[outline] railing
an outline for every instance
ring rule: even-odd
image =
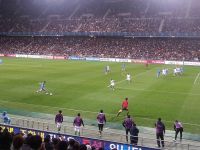
[[[97,139],[105,140],[122,143],[127,143],[126,140],[126,135],[122,133],[117,133],[116,131],[112,131],[104,130],[103,134],[100,138],[97,128],[86,127],[82,127],[84,128],[81,128],[81,136]],[[19,118],[11,118],[12,122],[12,125],[25,128],[29,128],[34,129],[46,131],[57,132],[57,130],[56,125],[49,122],[45,122],[40,120],[31,119]],[[173,150],[177,149],[176,150],[182,149],[180,150],[199,150],[200,148],[200,142],[193,141],[189,140],[184,140],[184,138],[182,142],[173,142],[171,137],[165,137],[165,147],[168,149]],[[156,147],[156,139],[151,137],[155,137],[155,135],[151,135],[143,134],[143,136],[139,136],[138,139],[138,146],[153,147],[151,148]],[[60,133],[74,135],[74,130],[72,125],[63,125],[61,129]]]
[[[143,37],[171,37],[194,38],[199,38],[200,36],[200,32],[187,33],[183,32],[182,33],[164,32],[128,32],[0,32],[0,35],[3,36],[77,36],[102,37],[102,36],[107,37]]]

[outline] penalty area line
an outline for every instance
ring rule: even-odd
[[[199,72],[196,77],[193,84],[197,84],[195,83],[197,82],[199,78],[200,72]]]

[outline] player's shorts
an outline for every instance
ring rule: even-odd
[[[39,91],[41,92],[42,91],[46,91],[45,88],[40,88]]]
[[[128,111],[128,108],[124,107],[124,108],[121,109],[124,110]]]
[[[104,124],[98,124],[99,130],[99,131],[103,131]]]
[[[79,126],[74,126],[74,131],[77,132],[75,131],[80,132],[81,127]]]
[[[56,124],[57,128],[61,128],[61,123],[57,122]]]
[[[130,81],[132,79],[128,78],[127,77],[127,81]]]
[[[116,84],[112,83],[111,86],[114,86]]]

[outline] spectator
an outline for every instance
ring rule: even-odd
[[[74,150],[74,146],[76,142],[74,139],[70,139],[69,141],[68,150]]]
[[[56,149],[58,144],[60,141],[61,140],[57,138],[53,138],[52,141],[54,149]]]
[[[45,149],[48,150],[53,150],[54,149],[53,144],[51,141],[50,135],[47,135],[44,139]]]
[[[29,145],[30,143],[30,148],[32,148],[34,150],[41,150],[42,146],[42,138],[38,135],[34,135],[32,136],[31,136],[29,140],[30,140]]]
[[[24,143],[24,139],[22,135],[20,134],[16,135],[13,137],[13,150],[21,150],[22,146]]]
[[[12,142],[12,135],[9,133],[7,128],[6,127],[0,135],[0,149],[3,150],[10,150]]]
[[[27,136],[28,137],[25,137],[24,143],[22,147],[22,150],[29,150],[30,148],[30,139],[32,136],[33,135],[29,133]]]
[[[68,142],[64,141],[60,141],[57,146],[56,150],[67,150],[68,146]]]
[[[86,145],[82,144],[80,146],[80,150],[89,150]],[[90,148],[90,150],[91,150],[91,149]]]
[[[164,141],[165,127],[164,123],[161,121],[161,118],[158,118],[158,121],[155,123],[156,131],[157,144],[159,148],[160,147],[162,143],[162,147],[164,147]]]

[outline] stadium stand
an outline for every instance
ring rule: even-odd
[[[195,13],[199,11],[199,8],[195,0],[187,1],[185,0],[174,3],[163,1],[158,2],[154,0],[147,1],[147,0],[140,1],[136,0],[132,1],[111,1],[107,0],[99,2],[97,1],[91,1],[87,2],[86,0],[82,1],[83,5],[79,5],[74,2],[70,5],[66,1],[63,5],[59,3],[53,7],[49,3],[47,8],[44,3],[35,1],[35,3],[29,0],[23,1],[19,4],[11,0],[11,3],[2,0],[1,5],[2,8],[0,20],[1,24],[0,29],[1,32],[95,32],[93,31],[102,32],[153,32],[151,33],[160,32],[170,32],[174,33],[179,32],[199,32],[199,13]],[[37,11],[33,10],[37,7]],[[28,7],[32,4],[31,8]],[[41,7],[38,7],[39,3]],[[65,6],[67,6],[67,10]]]
[[[200,25],[200,9],[199,0],[182,0],[172,4],[171,1],[159,0],[129,0],[125,1],[119,0],[104,0],[100,1],[96,0],[61,0],[54,4],[39,0],[0,0],[0,54],[16,54],[43,55],[66,56],[64,57],[74,56],[85,57],[83,56],[96,57],[124,58],[141,59],[166,60],[175,60],[196,61],[200,61],[200,45],[199,41]],[[36,138],[40,140],[42,137],[32,136],[24,138],[23,135],[13,135],[4,130],[0,135],[0,150],[2,145],[6,146],[6,149],[10,149],[12,142],[14,147],[21,147],[30,146],[29,139]],[[20,119],[15,117],[11,118],[12,125],[29,128],[39,129],[43,131],[50,130],[55,133],[54,125],[50,123],[42,122],[43,120]],[[47,136],[45,145],[49,145],[50,149],[76,149],[85,149],[85,145],[81,145],[74,141],[64,142],[59,138],[54,140],[50,144]],[[195,149],[199,149],[199,145],[191,148],[190,144],[193,143],[190,141],[182,144],[178,143],[170,142],[165,146],[170,149]],[[112,140],[113,137],[120,138],[113,141],[124,143],[124,135],[114,133],[118,131],[110,129],[105,135],[104,140]],[[145,145],[151,147],[155,139],[147,138],[142,137],[139,141],[139,145]],[[95,131],[88,127],[84,132],[84,136],[88,137],[97,138]],[[92,34],[85,35],[86,32],[93,33],[109,33],[109,37],[102,36],[97,38]],[[126,37],[120,35],[121,33],[140,34],[138,38],[131,36]],[[68,126],[63,128],[63,133],[69,132],[73,130]],[[187,34],[194,34],[196,38],[188,38]],[[15,141],[21,141],[22,145],[14,145]],[[174,37],[173,34],[181,33],[181,37]],[[66,33],[70,33],[70,36],[65,37],[61,34]],[[7,144],[1,144],[6,137]],[[79,33],[79,36],[71,36],[75,33]],[[121,37],[113,36],[114,32]],[[145,36],[146,32],[153,36]],[[160,34],[159,38],[154,38]],[[40,146],[45,146],[40,142]],[[166,33],[170,33],[165,36]],[[149,141],[150,145],[147,144]]]
[[[106,38],[72,37],[25,37],[1,37],[0,44],[0,53],[7,54],[25,54],[54,55],[77,56],[83,57],[84,56],[100,57],[123,58],[145,59],[164,60],[181,60],[196,61],[200,60],[200,45],[198,39],[192,39],[184,38],[180,39],[174,38],[116,38]]]

